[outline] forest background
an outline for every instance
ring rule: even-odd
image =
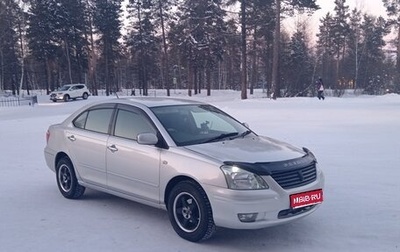
[[[254,88],[262,88],[271,98],[315,95],[317,78],[322,77],[326,88],[332,89],[334,95],[341,96],[347,88],[370,94],[381,94],[387,92],[400,92],[400,0],[382,0],[387,12],[385,17],[372,15],[355,8],[351,10],[345,0],[334,0],[335,8],[320,19],[316,41],[310,34],[310,24],[307,18],[297,20],[291,31],[284,31],[282,23],[287,18],[310,15],[320,8],[314,0],[81,0],[0,0],[0,93],[9,92],[14,95],[29,94],[31,90],[44,90],[48,93],[67,83],[86,83],[95,96],[99,90],[105,90],[106,95],[122,89],[137,89],[141,95],[148,95],[148,89],[166,89],[168,97],[171,89],[186,89],[189,96],[205,91],[210,95],[212,89],[228,89],[241,90],[241,99],[247,99],[248,92],[253,93]],[[387,39],[387,34],[396,34],[392,39]]]

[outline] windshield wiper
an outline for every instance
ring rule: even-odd
[[[240,137],[244,138],[245,136],[250,134],[253,132],[251,130],[247,130],[241,134],[240,133]]]
[[[240,133],[237,132],[233,132],[229,133],[224,133],[210,139],[203,142],[203,143],[207,143],[214,142],[227,138],[231,137],[236,136]]]
[[[253,132],[251,130],[247,130],[242,133],[238,135],[231,139],[241,138],[239,137],[243,138],[247,135]]]

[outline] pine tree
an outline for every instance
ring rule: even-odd
[[[99,38],[97,41],[101,49],[101,61],[104,75],[103,78],[107,96],[113,91],[118,91],[118,83],[116,75],[116,63],[119,57],[120,45],[118,40],[121,36],[120,30],[121,26],[121,22],[119,18],[121,7],[120,9],[121,0],[96,0],[95,5],[94,24],[97,29]]]
[[[297,30],[293,35],[289,44],[290,56],[287,64],[288,71],[288,75],[284,75],[288,85],[286,88],[286,96],[297,96],[303,94],[312,82],[312,63],[311,54],[310,50],[307,45],[309,44],[306,34],[306,29],[307,23],[302,23],[304,24],[299,24]]]
[[[276,13],[275,18],[274,40],[273,53],[272,80],[271,86],[272,92],[272,98],[275,99],[280,96],[279,73],[279,67],[278,69],[279,61],[279,54],[280,26],[281,14],[285,11],[290,13],[299,12],[311,12],[320,8],[316,3],[316,0],[275,0],[275,4],[276,4],[275,8]]]
[[[396,67],[397,75],[395,78],[396,86],[396,90],[400,92],[400,0],[383,0],[384,6],[386,7],[387,13],[390,19],[388,24],[389,24],[395,29],[397,33],[396,44],[396,54],[397,52],[396,61]]]
[[[67,70],[67,77],[64,79],[68,79],[69,83],[84,82],[84,75],[87,69],[88,42],[85,37],[88,21],[85,14],[86,10],[86,5],[80,0],[64,0],[59,2],[56,6],[57,7],[55,15],[56,25],[56,36],[63,50],[62,59]]]
[[[27,31],[28,45],[34,58],[43,66],[37,69],[44,69],[43,75],[45,76],[45,80],[47,93],[55,89],[56,77],[53,73],[57,70],[57,56],[59,55],[60,49],[59,45],[57,42],[56,30],[57,20],[53,13],[57,13],[57,4],[52,0],[31,0],[28,19],[28,27]]]
[[[240,70],[241,76],[241,99],[247,99],[247,91],[248,85],[247,74],[248,76],[247,69],[247,29],[248,23],[247,19],[248,15],[247,16],[248,6],[253,2],[249,0],[228,0],[226,4],[231,5],[238,3],[236,2],[240,2],[240,11],[239,18],[240,16],[241,38],[241,72]]]
[[[359,68],[361,62],[363,58],[363,45],[361,42],[361,27],[362,15],[360,11],[356,9],[353,9],[350,16],[349,21],[349,28],[350,32],[347,38],[348,55],[345,59],[343,71],[343,75],[350,80],[352,85],[349,87],[356,89],[358,84]]]
[[[211,70],[216,67],[218,62],[222,60],[225,45],[226,23],[224,20],[225,12],[221,7],[221,0],[186,0],[180,9],[180,24],[183,30],[183,36],[181,42],[185,50],[188,72],[188,92],[190,96],[193,86],[196,94],[200,90],[204,74],[206,78],[207,94],[210,95],[211,87]]]
[[[349,12],[349,8],[346,4],[346,0],[335,0],[335,12],[334,21],[332,29],[333,37],[333,48],[335,53],[336,59],[336,81],[333,86],[336,89],[343,89],[345,83],[342,83],[339,76],[342,76],[341,62],[344,60],[346,51],[346,41],[350,31],[348,21],[350,15]]]
[[[160,69],[161,60],[158,56],[160,53],[160,39],[157,37],[154,25],[154,18],[151,1],[131,1],[130,10],[131,18],[134,18],[133,26],[134,30],[131,31],[126,38],[126,43],[133,58],[137,69],[137,79],[141,92],[143,89],[143,95],[148,95],[148,84],[151,82],[156,83],[160,83],[161,78]],[[164,86],[158,86],[158,88],[164,88]]]
[[[332,15],[328,12],[325,17],[323,17],[320,21],[319,33],[317,35],[318,39],[317,43],[318,51],[318,55],[317,62],[321,62],[321,71],[320,69],[321,74],[324,78],[324,83],[326,87],[331,87],[336,81],[336,75],[334,70],[333,72],[334,66],[334,57],[335,53],[334,46],[334,34],[333,30],[334,24],[334,19]]]
[[[248,37],[251,37],[250,42],[248,46],[249,48],[248,52],[250,65],[249,69],[250,73],[249,75],[250,89],[250,94],[253,94],[253,90],[254,86],[261,82],[265,83],[266,79],[271,76],[267,70],[267,67],[261,67],[262,63],[261,59],[263,54],[271,54],[272,50],[271,46],[273,43],[275,21],[273,0],[254,0],[247,12],[248,16],[247,20],[249,29],[248,33]],[[263,57],[268,60],[264,64],[265,66],[269,66],[273,63],[269,58],[273,57]]]
[[[166,27],[169,22],[171,22],[174,17],[174,12],[172,7],[177,4],[177,0],[152,0],[155,1],[153,5],[154,7],[154,12],[157,13],[155,20],[161,30],[162,40],[162,44],[163,50],[161,64],[161,74],[162,86],[166,88],[167,92],[167,96],[170,96],[171,77],[170,72],[170,67],[168,51],[167,38],[167,29]]]
[[[19,7],[14,1],[10,0],[0,0],[0,90],[8,89],[12,90],[14,95],[19,92],[18,83],[20,65],[18,57],[18,46],[17,48],[18,35],[16,31],[17,29],[17,16],[20,11]]]
[[[365,46],[363,54],[363,57],[365,57],[360,67],[361,68],[360,81],[359,85],[366,91],[371,94],[375,94],[384,88],[385,83],[385,79],[383,74],[384,70],[384,66],[385,56],[383,49],[385,45],[384,36],[388,34],[389,32],[386,22],[382,17],[376,18],[372,16],[364,14],[364,21],[361,26],[364,46]]]

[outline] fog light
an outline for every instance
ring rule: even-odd
[[[241,222],[255,222],[256,219],[258,215],[258,213],[245,213],[241,214],[238,214],[238,217]]]

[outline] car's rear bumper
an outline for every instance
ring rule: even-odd
[[[44,151],[44,155],[47,166],[53,171],[55,172],[55,155],[56,155],[55,151],[47,147],[45,147]]]
[[[271,188],[265,190],[253,190],[249,191],[243,190],[241,191],[211,186],[204,186],[211,203],[214,221],[217,226],[236,229],[257,229],[287,223],[306,216],[316,210],[320,205],[316,205],[295,209],[290,209],[290,195],[294,194],[322,189],[324,186],[324,177],[323,173],[319,171],[318,176],[316,181],[304,186],[288,190],[283,189],[269,177],[264,178]],[[239,221],[239,216],[244,214],[256,214],[254,221],[248,222]]]

